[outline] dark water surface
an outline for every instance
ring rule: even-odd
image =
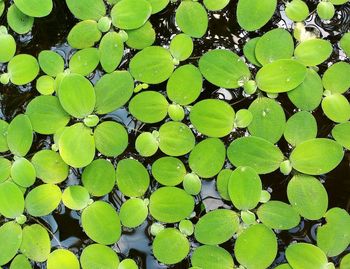
[[[194,41],[195,47],[191,58],[185,62],[197,64],[198,58],[207,51],[214,48],[227,48],[242,56],[243,46],[249,38],[261,35],[272,28],[282,27],[291,31],[292,27],[291,22],[284,17],[283,10],[283,2],[281,2],[271,22],[256,32],[248,33],[240,29],[235,17],[236,1],[232,0],[228,7],[222,11],[209,14],[209,30],[203,38]],[[42,49],[53,49],[65,58],[67,67],[70,56],[75,52],[66,44],[66,37],[69,31],[77,21],[72,16],[63,0],[54,0],[55,6],[53,11],[48,17],[35,20],[35,25],[31,33],[24,35],[18,35],[10,31],[15,36],[17,43],[17,53],[27,53],[37,56]],[[92,242],[85,234],[79,224],[80,217],[78,212],[68,210],[62,206],[51,215],[37,219],[29,219],[28,223],[41,222],[52,232],[53,238],[52,243],[54,248],[62,246],[71,250],[78,255],[84,247]],[[120,258],[130,257],[136,261],[140,268],[154,269],[167,268],[185,269],[190,267],[189,258],[174,266],[165,266],[158,263],[153,256],[151,250],[152,239],[149,233],[149,228],[153,221],[150,216],[145,223],[136,229],[130,230],[124,228],[123,234],[119,242],[113,247],[119,254]],[[319,33],[321,37],[329,40],[333,43],[334,51],[329,61],[319,66],[321,75],[329,64],[341,60],[350,61],[340,54],[337,43],[343,34],[350,30],[350,3],[337,8],[336,14],[330,23],[323,22],[316,17],[314,13],[306,22],[307,26]],[[335,170],[326,175],[321,176],[329,196],[329,208],[337,206],[350,211],[350,153],[346,152],[343,161]],[[16,115],[24,112],[28,102],[39,94],[31,84],[21,87],[0,85],[0,116],[8,122]],[[116,164],[121,159],[132,156],[140,161],[148,168],[162,153],[146,159],[139,157],[133,147],[135,139],[139,132],[157,129],[162,123],[146,126],[133,120],[126,109],[121,109],[103,117],[102,120],[109,119],[124,123],[129,129],[129,146],[123,155],[112,161]],[[279,253],[272,267],[285,261],[284,252],[289,243],[294,241],[315,243],[315,231],[320,222],[303,220],[298,227],[288,231],[276,232],[279,239]],[[151,21],[157,33],[156,45],[168,45],[172,36],[180,32],[175,25],[175,10],[179,3],[171,3],[163,12],[153,15]],[[196,216],[194,222],[207,211],[220,207],[231,208],[232,206],[220,199],[215,187],[215,179],[203,181],[203,187],[201,193],[196,198]],[[241,108],[246,108],[257,96],[248,97],[242,96],[242,89],[227,91],[204,81],[204,87],[200,99],[209,98],[217,98],[226,99],[236,111]],[[287,185],[291,176],[285,176],[278,172],[261,176],[265,188],[270,191],[273,200],[279,200],[288,202],[286,192]],[[318,123],[318,137],[329,137],[334,123],[327,119],[320,108],[313,113]],[[49,148],[52,142],[50,137],[36,136],[29,157],[37,151],[44,148]],[[294,114],[296,110],[285,94],[281,94],[278,98],[284,108],[287,118]],[[116,189],[106,197],[118,210],[124,200],[123,196]],[[72,170],[68,180],[61,184],[62,189],[69,185],[75,184],[79,182],[81,171]],[[119,69],[127,69],[129,61],[136,52],[126,48],[123,61]],[[240,130],[223,139],[227,145],[235,138],[245,135],[244,131]],[[282,138],[278,144],[287,157],[290,153],[291,149]],[[234,240],[232,239],[221,246],[233,254]],[[157,182],[152,179],[150,188],[146,194],[147,198],[158,187]],[[164,91],[166,83],[150,86],[150,90]],[[95,82],[103,73],[99,69],[90,76],[91,81]],[[316,9],[317,0],[308,1],[311,11]],[[0,19],[0,24],[6,25],[6,19],[4,14]],[[44,264],[36,264],[34,268],[46,268]],[[333,261],[338,265],[340,257],[336,257]],[[0,71],[4,70],[6,66],[0,64]],[[200,141],[204,137],[198,136],[196,141]],[[191,237],[193,247],[197,244]],[[181,159],[187,164],[186,156]],[[252,73],[257,71],[251,66]],[[183,121],[188,124],[188,118]],[[226,167],[232,167],[227,162]]]

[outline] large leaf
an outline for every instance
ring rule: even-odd
[[[350,87],[350,76],[348,76],[348,75],[350,71],[350,64],[346,62],[337,62],[328,68],[325,72],[322,78],[322,82],[325,89],[332,92],[341,94],[347,91]]]
[[[311,244],[307,243],[295,243],[288,246],[285,253],[288,262],[292,267],[294,269],[303,269],[307,268],[310,269],[314,269],[327,268],[328,261],[326,255],[322,251],[322,250],[315,246]]]
[[[191,258],[191,262],[194,267],[198,267],[204,269],[234,269],[234,264],[233,259],[229,252],[222,248],[218,246],[203,245],[196,248],[193,253]]]
[[[148,211],[147,202],[139,198],[132,198],[123,203],[120,209],[120,217],[122,225],[129,228],[134,228],[142,224],[146,219],[148,215]]]
[[[340,144],[347,149],[350,149],[350,122],[344,122],[346,123],[336,124],[332,130],[332,135],[335,140]]]
[[[72,0],[66,0],[66,3],[69,9],[74,16],[81,20],[98,20],[105,15],[106,11],[105,5],[103,1],[104,0],[78,0],[80,1]]]
[[[155,179],[160,183],[163,185],[168,186],[175,186],[181,183],[183,180],[186,174],[186,170],[185,166],[181,160],[177,158],[168,156],[165,156],[160,158],[153,162],[152,167],[152,174]]]
[[[24,199],[23,194],[21,190],[15,183],[8,181],[7,181],[0,184],[0,214],[7,218],[14,218],[18,217],[23,213],[24,209]]]
[[[9,148],[12,153],[18,156],[25,156],[29,151],[32,144],[33,138],[33,131],[31,123],[29,117],[23,114],[19,114],[12,120],[8,127],[7,134],[7,143]]]
[[[32,17],[44,17],[48,15],[49,15],[53,8],[53,1],[51,0],[14,0],[15,5],[25,14]]]
[[[330,56],[333,50],[332,44],[329,41],[321,39],[310,39],[300,43],[295,49],[294,55],[295,55],[296,60],[297,60],[305,65],[310,66],[315,66],[320,64],[327,60]]]
[[[69,45],[74,48],[78,49],[82,49],[92,47],[95,43],[99,41],[102,35],[99,29],[98,30],[98,25],[96,21],[90,20],[85,20],[76,24],[70,31],[67,38]]]
[[[100,59],[99,54],[99,50],[96,48],[84,48],[86,49],[79,50],[72,55],[69,61],[69,68],[72,73],[76,73],[85,76],[87,76],[94,71],[99,63]]]
[[[37,76],[39,73],[39,65],[37,61],[33,56],[26,54],[18,54],[10,60],[7,67],[11,82],[16,85],[23,85],[33,81]]]
[[[20,225],[15,222],[11,221],[12,222],[7,222],[0,226],[0,238],[1,242],[7,242],[5,243],[0,245],[0,265],[4,265],[8,263],[17,253],[21,244],[22,238],[22,230],[20,226]]]
[[[47,261],[47,269],[61,269],[65,268],[74,269],[79,269],[80,267],[79,262],[76,256],[73,252],[70,251],[65,249],[57,249],[51,253],[50,254]]]
[[[346,97],[343,95],[338,93],[334,93],[323,98],[321,105],[323,111],[328,118],[335,122],[345,122],[349,120],[350,118],[350,104]]]
[[[123,56],[124,51],[124,47],[123,40],[120,34],[118,34],[115,32],[107,32],[102,38],[99,45],[99,54],[100,60],[102,67],[107,73],[111,73],[112,72],[117,68],[121,61]],[[116,87],[119,84],[115,84]]]
[[[14,31],[19,34],[25,34],[29,32],[32,28],[34,22],[34,18],[26,15],[19,10],[15,4],[13,4],[8,8],[7,13],[7,21],[10,28]]]
[[[83,269],[97,269],[95,268],[104,269],[118,269],[119,261],[119,259],[117,253],[111,248],[103,245],[97,244],[91,244],[83,249],[83,250],[80,257],[80,262]]]

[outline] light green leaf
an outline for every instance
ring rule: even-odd
[[[222,169],[218,175],[217,174],[216,183],[217,190],[220,195],[222,199],[229,201],[230,199],[228,187],[229,180],[233,171],[229,169]]]
[[[21,244],[22,240],[22,230],[20,226],[20,225],[15,222],[11,221],[12,222],[7,222],[0,226],[0,238],[1,242],[6,242],[6,244],[1,244],[0,247],[0,265],[4,265],[8,263],[17,253]]]
[[[14,0],[15,5],[25,14],[32,17],[44,17],[50,14],[53,8],[53,4],[52,0]]]
[[[10,60],[7,67],[11,82],[16,85],[24,85],[31,82],[36,78],[39,73],[39,65],[36,59],[32,56],[28,54],[18,54]]]
[[[117,68],[121,61],[123,56],[124,50],[124,46],[123,41],[121,35],[116,33],[117,32],[107,32],[102,38],[100,42],[98,52],[99,50],[99,56],[102,68],[108,73],[112,72]],[[125,71],[119,71],[122,72],[127,72]],[[116,83],[115,86],[117,85]]]
[[[12,120],[8,127],[7,134],[7,140],[8,146],[10,150],[14,155],[21,156],[25,156],[29,151],[32,144],[33,138],[33,131],[29,117],[23,114],[19,114]]]
[[[333,50],[332,44],[329,41],[321,39],[310,39],[300,43],[295,49],[294,55],[295,55],[296,60],[308,66],[315,66],[320,64],[327,60],[330,56]]]
[[[84,76],[87,76],[94,71],[99,63],[100,59],[99,54],[99,50],[96,48],[84,48],[86,49],[79,50],[71,56],[69,63],[69,69],[74,73],[80,74]]]
[[[62,197],[62,201],[65,206],[70,209],[75,210],[81,210],[88,206],[90,198],[90,196],[86,188],[83,187],[79,185],[74,185],[66,188],[63,192]]]
[[[0,152],[5,152],[9,150],[7,142],[7,136],[8,128],[9,124],[5,121],[0,119]]]
[[[203,2],[206,8],[210,11],[217,11],[223,9],[229,4],[230,0],[204,0]]]
[[[345,96],[341,94],[337,93],[334,93],[323,98],[321,105],[324,113],[328,118],[335,122],[345,122],[349,120],[350,118],[350,106],[349,102]]]
[[[40,94],[45,95],[51,95],[54,93],[55,89],[55,79],[52,77],[47,75],[43,75],[39,77],[36,82],[36,89]]]
[[[256,57],[255,51],[258,40],[259,42],[260,37],[254,37],[256,38],[249,39],[245,44],[243,48],[243,52],[248,61],[256,66],[261,67],[261,62],[260,64]]]
[[[80,269],[79,261],[78,260],[74,253],[68,250],[64,249],[57,249],[50,253],[50,254],[47,261],[47,269],[61,269],[65,268],[74,269]]]
[[[80,257],[80,262],[83,269],[97,269],[95,268],[104,269],[118,269],[119,262],[119,258],[116,252],[111,248],[103,245],[97,244],[91,244],[83,249],[83,250]]]
[[[345,33],[341,38],[339,42],[339,44],[341,48],[349,58],[350,56],[350,33],[348,32],[349,33]]]
[[[350,122],[346,122],[344,123],[343,123],[335,125],[332,131],[332,135],[335,140],[340,144],[347,149],[350,149],[350,136],[349,138],[350,132]]]
[[[57,53],[53,51],[49,50],[44,50],[39,53],[38,59],[40,67],[46,74],[50,76],[55,77],[60,73],[64,72],[64,61],[62,57]]]
[[[341,261],[340,265],[340,269],[349,269],[350,267],[350,254],[348,254],[344,256]]]
[[[135,148],[138,153],[142,156],[145,157],[149,157],[153,155],[157,152],[159,143],[158,144],[157,136],[152,133],[148,132],[142,132],[136,139],[135,144]]]
[[[192,255],[191,260],[192,265],[194,266],[193,269],[197,268],[206,269],[234,269],[234,264],[233,259],[229,252],[222,248],[218,246],[203,245],[196,248],[195,249]]]
[[[323,20],[329,20],[333,18],[335,14],[335,9],[334,5],[330,2],[321,1],[317,6],[317,13],[319,17]]]
[[[92,47],[97,42],[101,39],[102,34],[98,28],[98,24],[96,21],[90,20],[83,20],[85,21],[78,22],[70,31],[67,38],[69,45],[74,48],[78,49],[82,49]]]
[[[150,46],[155,42],[156,37],[156,33],[152,25],[148,20],[144,25],[139,28],[132,30],[130,30],[126,31],[128,35],[128,39],[125,43],[131,48],[140,50]],[[147,0],[150,1],[152,0]]]
[[[155,179],[160,183],[163,185],[168,186],[175,186],[181,183],[183,180],[186,174],[186,169],[183,163],[180,159],[173,157],[167,156],[157,159],[152,165],[152,174]]]
[[[293,269],[303,269],[307,268],[312,269],[327,268],[328,261],[326,255],[322,251],[322,250],[315,246],[311,244],[307,243],[295,243],[288,246],[285,253],[288,262]]]
[[[18,254],[12,261],[9,268],[12,269],[32,269],[31,263],[28,260],[23,254]]]
[[[148,215],[148,209],[147,205],[145,201],[139,198],[132,198],[123,203],[120,209],[120,219],[123,226],[130,228],[134,228],[142,224],[146,219]]]
[[[152,8],[152,14],[153,14],[157,13],[161,11],[168,5],[170,1],[168,0],[146,0],[151,4]],[[130,268],[119,268],[122,269],[132,269]]]
[[[23,213],[24,209],[24,199],[23,194],[20,188],[14,183],[10,181],[5,181],[7,182],[0,183],[0,214],[7,218],[11,218],[13,219],[19,216]]]
[[[350,76],[348,76],[348,75],[350,71],[350,64],[345,62],[337,62],[328,68],[325,72],[322,78],[322,82],[325,89],[333,93],[339,93],[341,94],[346,92],[350,87]]]
[[[2,183],[6,181],[10,176],[12,163],[7,159],[3,157],[0,157],[0,183]]]
[[[169,49],[171,53],[174,58],[180,61],[183,61],[189,58],[192,54],[194,45],[191,37],[187,35],[182,33],[182,34],[175,35],[172,40],[171,40]]]
[[[77,1],[73,0],[66,0],[66,3],[69,9],[73,15],[77,18],[81,20],[93,20],[97,21],[106,14],[106,8],[104,3],[103,0],[81,0]]]
[[[285,10],[285,12],[288,18],[294,21],[299,22],[304,21],[309,15],[309,10],[308,6],[304,1],[300,0],[292,0],[291,2],[287,3]]]
[[[32,29],[34,21],[34,18],[26,15],[19,10],[15,4],[13,4],[8,8],[7,13],[7,22],[11,29],[14,31],[19,34],[25,34],[29,32]]]
[[[16,52],[16,42],[12,35],[5,33],[0,33],[0,46],[2,49],[0,52],[0,63],[5,63],[11,60],[14,56]],[[0,4],[1,6],[1,2]]]
[[[11,169],[11,177],[15,183],[22,187],[26,188],[31,186],[34,184],[36,177],[36,172],[34,167],[32,163],[25,158],[21,157],[20,157],[13,162]]]

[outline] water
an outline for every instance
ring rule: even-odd
[[[209,14],[209,30],[203,38],[194,41],[195,47],[191,58],[183,63],[191,63],[196,65],[199,57],[208,50],[216,48],[227,48],[241,55],[243,46],[249,38],[259,36],[272,28],[281,27],[291,30],[293,26],[283,13],[283,3],[281,2],[275,14],[269,23],[257,32],[249,33],[241,30],[235,19],[236,1],[232,0],[228,7],[222,11]],[[48,17],[35,20],[35,25],[31,33],[24,35],[18,35],[11,32],[15,37],[17,42],[17,53],[27,53],[37,56],[42,49],[53,49],[64,57],[67,67],[69,59],[74,52],[65,42],[67,34],[77,21],[72,16],[65,5],[65,1],[55,0],[55,6],[53,11]],[[68,248],[79,255],[84,247],[92,242],[83,232],[79,222],[80,218],[79,213],[60,206],[52,215],[38,219],[29,218],[29,223],[41,222],[52,232],[52,242],[53,248],[62,247]],[[121,258],[131,257],[138,263],[140,268],[155,269],[167,268],[184,269],[190,266],[189,257],[179,264],[171,266],[165,266],[158,263],[153,256],[151,250],[151,238],[149,228],[153,221],[151,217],[135,230],[125,229],[119,242],[113,247],[118,253]],[[306,22],[309,30],[313,30],[323,38],[329,39],[335,48],[329,60],[320,66],[320,73],[324,72],[329,64],[341,60],[350,61],[340,53],[337,43],[344,32],[350,31],[350,3],[337,8],[336,17],[330,22],[321,22],[314,13]],[[321,177],[329,196],[329,207],[340,207],[350,211],[350,169],[349,165],[350,153],[346,152],[343,161],[335,170]],[[34,84],[21,87],[0,85],[0,114],[1,118],[9,121],[16,115],[24,112],[28,102],[39,94],[35,91]],[[124,108],[102,117],[102,120],[111,119],[122,123],[129,128],[129,146],[123,155],[111,161],[115,164],[121,159],[132,156],[140,161],[149,169],[154,160],[162,156],[162,152],[148,159],[138,156],[133,146],[136,137],[140,131],[149,131],[157,129],[162,123],[147,125],[134,121]],[[315,231],[320,222],[303,220],[298,227],[288,231],[277,232],[279,247],[279,253],[272,267],[285,261],[284,251],[288,244],[294,241],[315,243]],[[152,16],[151,21],[157,33],[156,45],[168,46],[172,36],[180,32],[175,23],[175,11],[178,3],[172,3],[162,12]],[[207,211],[220,207],[231,208],[230,204],[222,200],[216,191],[214,180],[204,180],[201,194],[196,197],[196,216],[194,222]],[[227,100],[235,110],[248,107],[255,97],[247,97],[243,95],[241,89],[230,91],[225,90],[204,82],[203,91],[199,99],[212,98],[218,98]],[[262,176],[264,187],[270,191],[273,200],[287,201],[286,190],[290,176],[285,177],[279,171]],[[328,137],[334,124],[324,116],[320,108],[313,113],[318,123],[318,137]],[[51,147],[52,139],[38,134],[28,157],[38,150]],[[284,93],[277,98],[284,108],[287,118],[297,111]],[[124,199],[120,192],[116,189],[104,198],[119,209]],[[63,190],[67,185],[78,184],[81,173],[79,170],[72,170],[68,179],[61,186]],[[137,51],[126,49],[123,61],[118,69],[127,69],[129,60]],[[245,131],[240,130],[223,139],[227,145],[234,139],[245,135]],[[285,140],[281,139],[278,144],[287,157],[291,150]],[[221,246],[233,254],[234,240],[230,240]],[[101,70],[97,70],[89,77],[93,83],[103,74]],[[146,195],[147,197],[159,186],[153,179]],[[150,86],[150,90],[164,91],[166,83]],[[318,0],[309,0],[310,11],[315,10]],[[7,24],[4,14],[0,19],[0,24]],[[45,264],[36,264],[34,268],[45,268]],[[336,257],[333,261],[338,265],[340,257]],[[198,245],[190,236],[192,246]],[[0,64],[0,71],[4,70],[6,66]],[[202,140],[203,136],[197,135],[197,141]],[[181,159],[187,166],[186,156]],[[252,66],[253,75],[257,70]],[[184,123],[189,124],[188,118]],[[231,167],[227,162],[226,167]]]

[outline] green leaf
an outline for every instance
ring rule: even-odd
[[[206,80],[215,85],[220,87],[227,88],[238,88],[240,85],[240,81],[246,79],[250,79],[250,72],[248,67],[244,61],[236,54],[231,51],[222,49],[216,49],[205,53],[199,60],[199,68]]]
[[[300,43],[295,49],[294,55],[295,55],[296,60],[302,63],[307,66],[315,66],[320,64],[327,60],[330,56],[333,50],[332,44],[329,41],[321,39],[310,39]]]
[[[272,143],[278,142],[282,136],[285,129],[286,121],[284,111],[282,107],[279,103],[272,99],[264,97],[262,97],[254,100],[249,107],[249,111],[252,113],[253,117],[252,121],[248,127],[249,132],[254,136],[260,137],[265,139]]]
[[[350,106],[349,102],[345,96],[341,94],[337,93],[334,93],[323,98],[321,105],[322,105],[322,109],[326,116],[330,119],[335,122],[345,122],[349,120],[350,118]]]
[[[314,175],[319,175],[327,173],[334,169],[340,163],[343,158],[344,153],[341,145],[334,141],[329,139],[323,138],[315,138],[303,142],[298,145],[292,152],[290,156],[290,160],[293,168],[300,172],[307,174]]]
[[[181,31],[190,36],[196,38],[200,38],[206,33],[208,26],[208,16],[206,11],[200,3],[192,1],[183,1],[176,10],[176,14],[175,19],[177,24]]]
[[[237,231],[239,227],[239,219],[236,213],[231,210],[227,209],[217,209],[207,213],[201,217],[195,226],[195,239],[199,242],[203,244],[212,245],[218,245],[223,243],[229,240]]]
[[[196,174],[192,173],[187,173],[189,174],[186,174],[183,180],[183,187],[186,192],[191,195],[197,195],[200,193],[202,186],[202,182],[200,178]]]
[[[204,0],[203,2],[206,8],[210,11],[217,11],[223,9],[229,4],[230,0]]]
[[[287,3],[285,10],[285,12],[288,18],[294,21],[299,22],[304,21],[309,15],[309,10],[308,6],[304,1],[300,0],[292,0],[291,2]]]
[[[175,264],[179,262],[185,258],[188,254],[190,250],[190,244],[186,237],[179,231],[174,228],[166,228],[158,233],[155,238],[152,245],[153,253],[157,260],[165,264]]]
[[[126,43],[130,48],[141,50],[152,45],[155,41],[156,37],[156,33],[152,25],[148,20],[144,25],[139,28],[132,30],[130,30],[126,31],[128,36],[128,41],[127,39]],[[152,0],[147,0],[150,1]]]
[[[132,198],[123,203],[120,209],[120,219],[123,226],[130,228],[134,228],[142,224],[146,219],[148,215],[148,209],[147,205],[145,201],[139,198]]]
[[[31,82],[36,78],[39,73],[39,65],[36,59],[32,56],[28,54],[19,54],[12,58],[8,64],[8,67],[7,67],[11,82],[16,85],[24,85]]]
[[[159,147],[162,152],[170,156],[181,156],[186,154],[190,152],[194,148],[195,144],[195,139],[194,135],[191,130],[188,126],[182,123],[170,121],[165,123],[160,127],[159,132]]]
[[[186,219],[181,221],[180,221],[179,225],[179,229],[181,232],[182,233],[187,236],[191,236],[192,235],[194,231],[194,227],[192,221]]]
[[[222,199],[229,201],[230,199],[228,187],[229,180],[233,171],[229,169],[222,169],[218,175],[217,174],[216,184],[217,190],[220,195]]]
[[[14,0],[15,5],[25,14],[32,17],[44,17],[50,14],[53,8],[53,4],[52,0]]]
[[[47,261],[47,269],[61,269],[65,268],[74,269],[80,269],[79,261],[78,260],[74,253],[68,250],[64,249],[57,249],[50,253],[50,254]]]
[[[165,81],[170,77],[173,72],[174,68],[173,58],[168,50],[162,47],[158,46],[151,46],[142,50],[135,55],[131,60],[129,65],[130,71],[133,77],[137,80],[145,83],[152,84],[158,84]]]
[[[81,0],[77,1],[73,0],[66,0],[66,3],[71,13],[77,18],[81,20],[93,20],[97,21],[106,14],[106,8],[104,3],[103,0]]]
[[[10,176],[12,163],[7,159],[3,157],[0,157],[0,183],[2,183],[6,181]]]
[[[0,119],[0,152],[5,152],[9,150],[7,142],[7,138],[8,128],[9,124],[5,121]]]
[[[171,40],[169,49],[171,53],[174,58],[180,61],[183,61],[189,58],[192,54],[194,45],[191,37],[187,35],[182,33],[182,34],[175,35],[172,40]]]
[[[43,75],[39,77],[36,82],[36,89],[40,94],[45,95],[51,95],[54,93],[55,89],[55,79],[52,77],[47,75]]]
[[[103,201],[96,201],[89,206],[83,210],[81,218],[83,228],[86,234],[94,241],[100,244],[107,245],[113,244],[117,242],[121,235],[121,226],[119,217],[115,209],[109,204]],[[103,227],[103,229],[100,228]]]
[[[135,148],[138,153],[142,156],[145,157],[149,157],[153,155],[157,152],[159,143],[158,144],[157,136],[152,133],[148,132],[142,132],[136,139],[135,144]]]
[[[310,112],[305,111],[301,111],[294,114],[288,119],[284,133],[284,136],[287,142],[293,146],[299,144],[304,141],[311,139],[316,138],[317,132],[317,123],[314,117]]]
[[[169,4],[169,0],[146,0],[151,4],[152,8],[152,14],[153,14],[157,13],[161,11]],[[119,268],[122,269],[132,269],[130,268]]]
[[[10,181],[5,181],[7,182],[0,183],[0,214],[7,218],[9,218],[13,219],[19,216],[23,213],[24,209],[24,199],[23,194],[20,188],[14,183]]]
[[[331,209],[325,214],[326,224],[321,225],[317,229],[317,243],[318,247],[324,251],[328,257],[332,257],[336,256],[340,254],[347,248],[350,243],[350,217],[347,211],[343,209],[335,207]]]
[[[32,269],[31,263],[28,260],[23,254],[18,254],[12,261],[10,267],[8,268],[13,269]]]
[[[34,18],[26,15],[19,10],[15,4],[13,4],[8,8],[7,13],[7,22],[10,28],[15,32],[19,34],[25,34],[29,32],[32,29],[34,21]]]
[[[341,145],[347,149],[350,149],[350,136],[349,138],[350,132],[350,122],[346,122],[344,123],[343,123],[335,125],[332,131],[332,135],[335,140]]]
[[[74,53],[70,59],[69,64],[69,68],[71,72],[79,74],[85,76],[87,76],[94,71],[99,63],[100,59],[99,54],[99,50],[96,48],[84,48],[86,49],[79,50],[75,53]]]
[[[139,268],[135,261],[129,258],[122,260],[121,263],[119,265],[118,269],[137,269]]]
[[[240,128],[244,128],[248,127],[251,123],[253,119],[253,114],[247,109],[241,109],[239,110],[238,110],[235,116],[234,126]]]
[[[51,249],[50,237],[46,229],[42,225],[34,224],[29,226],[25,226],[23,229],[22,242],[20,247],[20,251],[28,258],[34,261],[38,262],[42,262],[46,261],[50,253]]]
[[[97,269],[95,268],[104,269],[118,269],[119,262],[119,258],[116,252],[111,248],[103,245],[97,244],[91,244],[83,249],[83,250],[80,257],[80,262],[83,269]]]
[[[188,194],[183,190],[179,188],[175,187],[163,187],[159,188],[151,194],[149,207],[151,216],[157,220],[162,222],[169,223],[175,223],[180,221],[190,216],[190,215],[194,209],[194,200],[192,196]]]
[[[100,42],[98,52],[99,52],[99,56],[102,68],[108,73],[112,72],[117,68],[121,61],[123,56],[124,50],[124,44],[121,35],[116,33],[117,32],[107,32],[102,38]],[[119,71],[122,72],[127,72],[125,71]]]
[[[11,122],[7,130],[7,143],[10,150],[14,155],[21,156],[25,156],[29,150],[32,145],[33,139],[33,130],[28,116],[22,114],[18,114]]]
[[[256,46],[260,38],[261,37],[254,37],[256,38],[249,39],[245,44],[243,48],[243,52],[248,61],[256,66],[260,67],[261,65],[257,59],[256,56],[255,52]]]
[[[350,267],[350,254],[348,254],[344,256],[341,261],[340,265],[340,269],[349,269]]]
[[[257,61],[263,65],[265,65],[280,59],[289,59],[293,56],[294,48],[294,44],[293,39],[290,33],[284,29],[278,28],[269,31],[259,38],[256,44],[255,50],[255,54]]]
[[[63,192],[62,197],[62,201],[65,206],[70,209],[75,210],[81,210],[88,206],[90,198],[90,196],[86,188],[83,187],[79,185],[74,185],[66,188]]]
[[[288,262],[293,269],[303,269],[307,268],[312,269],[327,268],[328,261],[326,255],[322,251],[322,250],[315,246],[311,244],[307,243],[295,243],[288,246],[285,253]]]
[[[348,32],[349,33],[345,33],[341,38],[339,42],[339,44],[341,48],[349,58],[350,54],[350,33]]]
[[[257,137],[251,136],[249,137],[245,137],[239,138],[233,141],[230,145],[227,150],[227,154],[228,158],[233,165],[237,167],[240,166],[249,166],[253,168],[258,174],[265,174],[270,173],[274,171],[279,168],[280,163],[282,162],[284,157],[280,149],[268,141],[264,139]]]
[[[22,230],[20,226],[20,225],[15,222],[11,221],[12,222],[7,222],[0,226],[0,238],[1,242],[6,242],[6,244],[1,244],[0,247],[0,265],[4,265],[8,263],[17,253],[21,244],[22,240]]]
[[[189,166],[199,177],[204,178],[210,178],[215,176],[219,173],[223,166],[226,158],[226,149],[224,143],[220,139],[216,138],[210,138],[203,140],[194,147],[189,156],[188,163],[189,161]]]
[[[190,121],[199,132],[205,135],[212,137],[223,137],[227,135],[232,131],[234,124],[234,117],[235,113],[232,107],[226,102],[221,100],[213,99],[206,99],[196,103],[191,109],[190,116]]]
[[[269,93],[276,93],[287,92],[294,89],[300,85],[304,80],[306,76],[307,72],[307,68],[302,64],[294,60],[290,59],[283,59],[275,61],[264,66],[259,70],[256,76],[256,80],[258,88],[262,90]]]
[[[36,172],[36,176],[44,182],[46,183],[57,184],[63,182],[68,176],[69,168],[67,164],[63,161],[61,157],[57,152],[50,150],[42,150],[35,153],[31,161],[34,167]]]
[[[181,183],[183,180],[186,174],[186,169],[183,163],[180,159],[174,157],[166,156],[167,157],[162,157],[156,160],[152,165],[152,174],[155,179],[160,183],[163,185],[168,186],[175,186]]]
[[[100,40],[102,35],[99,29],[98,28],[98,24],[96,21],[90,20],[83,20],[85,21],[78,22],[70,31],[67,38],[68,42],[70,46],[77,49],[81,49],[88,48],[94,46],[94,44]]]
[[[88,191],[91,195],[99,197],[103,196],[111,192],[115,184],[116,179],[116,173],[114,167],[112,163],[104,159],[97,159],[93,161],[88,165],[84,168],[82,175],[82,181],[83,185]]]
[[[62,194],[60,189],[57,185],[49,184],[42,184],[35,188],[30,191],[27,195],[25,199],[25,208],[29,214],[35,217],[45,216],[49,214],[55,210],[60,203]]]
[[[321,1],[317,6],[317,13],[319,17],[323,20],[328,20],[332,19],[335,14],[335,9],[334,5],[330,2]]]
[[[77,123],[69,127],[65,127],[62,132],[59,139],[58,144],[59,151],[61,156],[65,163],[73,167],[78,168],[84,167],[91,163],[94,158],[95,154],[95,144],[93,136],[91,133],[91,129],[84,126],[83,123]]]
[[[262,224],[256,224],[249,227],[240,234],[237,239],[234,247],[234,251],[236,258],[240,264],[248,268],[263,269],[267,268],[271,265],[275,258],[277,254],[277,240],[275,235],[273,231],[269,228]]]
[[[271,18],[275,11],[277,4],[277,0],[239,0],[237,8],[237,19],[239,24],[244,30],[249,31],[254,31],[259,29],[265,25]]]
[[[203,245],[196,248],[193,253],[191,259],[192,266],[197,267],[203,269],[234,269],[234,264],[233,259],[229,252],[222,248],[218,246]]]
[[[323,217],[327,210],[328,206],[328,197],[327,192],[325,188],[320,181],[313,177],[305,175],[300,174],[293,177],[288,184],[287,191],[288,199],[292,207],[303,217],[310,220],[317,220]]]
[[[333,93],[339,93],[341,94],[346,92],[350,87],[350,78],[348,75],[350,71],[350,64],[345,62],[337,62],[331,66],[325,71],[323,76],[322,78],[322,82],[325,89]]]
[[[49,50],[44,50],[39,53],[38,59],[40,67],[46,74],[50,76],[55,77],[60,73],[64,72],[64,61],[62,57],[57,53],[53,51]]]
[[[131,197],[139,197],[145,194],[149,186],[150,182],[150,178],[147,169],[139,161],[132,159],[124,159],[120,161],[119,160],[116,171],[116,175],[117,185],[120,191],[125,195]]]
[[[13,162],[11,169],[11,177],[15,183],[22,187],[26,188],[31,186],[34,184],[36,177],[36,172],[34,167],[32,163],[25,158],[21,157],[20,157]]]
[[[12,35],[5,33],[0,33],[0,46],[2,49],[0,52],[0,63],[5,63],[10,61],[14,56],[16,52],[16,42]]]
[[[66,111],[62,107],[59,100],[56,96],[37,96],[32,100],[28,103],[26,110],[26,114],[29,118],[34,131],[41,134],[53,134],[68,124],[70,117]]]
[[[161,121],[166,117],[169,104],[165,97],[161,93],[154,91],[145,91],[138,94],[132,98],[129,104],[129,111],[136,119],[145,123],[155,123]]]
[[[202,88],[202,76],[198,68],[190,64],[189,64],[178,67],[170,77],[167,83],[167,95],[170,100],[180,105],[187,105],[194,102],[199,96],[201,92]]]

